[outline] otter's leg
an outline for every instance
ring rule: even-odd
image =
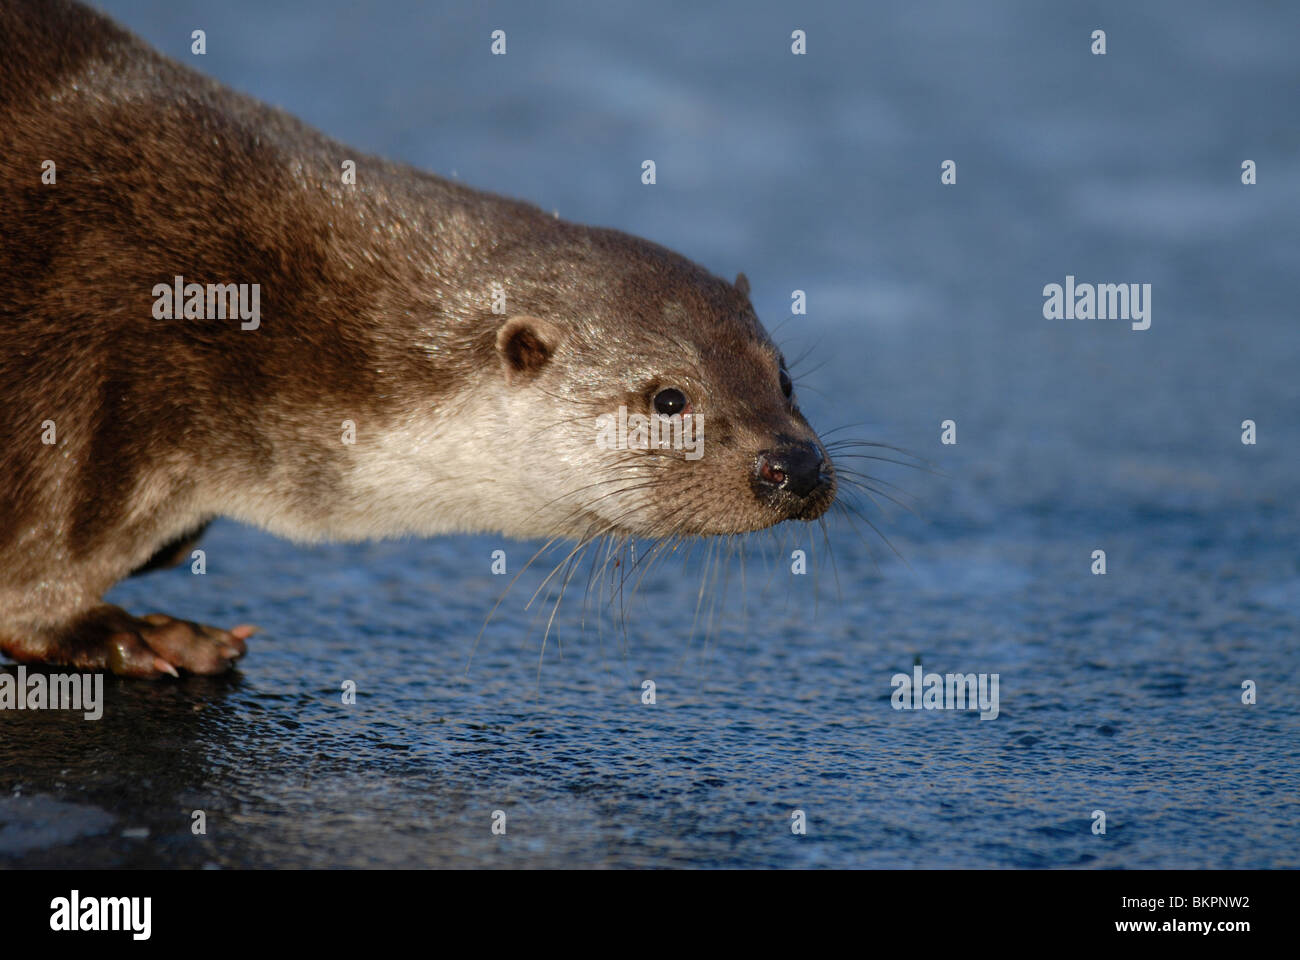
[[[165,675],[178,676],[178,669],[202,675],[225,672],[246,652],[246,640],[257,628],[242,624],[227,631],[155,613],[138,618],[113,605],[99,604],[63,625],[14,634],[0,627],[0,650],[19,662],[58,664],[93,670],[107,670],[123,676],[149,678]]]

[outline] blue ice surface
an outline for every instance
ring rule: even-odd
[[[549,608],[523,607],[561,553],[527,571],[475,643],[503,583],[488,572],[491,550],[505,548],[514,572],[539,547],[486,536],[306,548],[224,522],[209,531],[205,578],[182,569],[121,584],[111,599],[209,622],[261,624],[240,679],[185,730],[188,781],[233,828],[210,843],[203,862],[225,865],[864,867],[1300,867],[1299,554],[1300,345],[1294,280],[1300,259],[1297,7],[1263,3],[941,3],[641,5],[496,3],[289,4],[105,0],[103,6],[158,47],[359,147],[674,247],[724,277],[746,271],[758,312],[791,356],[809,352],[795,376],[804,409],[819,429],[908,448],[937,465],[939,476],[870,460],[857,465],[905,489],[920,516],[859,504],[907,561],[846,515],[764,536],[657,564],[618,620],[580,572],[541,651]],[[998,673],[1001,715],[892,709],[890,677],[920,661],[928,671]],[[1152,328],[1138,333],[1121,321],[1043,319],[1043,286],[1080,281],[1152,283]],[[817,572],[792,576],[789,551],[809,549]],[[207,56],[188,56],[192,28],[207,29]],[[488,56],[489,33],[507,30],[508,56]],[[791,290],[807,290],[808,315],[790,317]],[[793,28],[807,30],[808,55],[790,55]],[[957,421],[958,444],[940,445],[940,422]],[[1088,52],[1095,28],[1108,32],[1106,56]],[[638,182],[645,158],[657,160],[658,184]],[[945,159],[958,162],[958,185],[939,184]],[[1240,443],[1242,420],[1257,421],[1258,444]],[[360,689],[355,707],[338,703],[345,679]],[[507,811],[507,835],[490,833],[492,810]],[[808,835],[791,834],[792,810],[807,812]],[[1240,184],[1244,159],[1257,162],[1258,185]],[[1090,573],[1094,549],[1106,550],[1107,575]],[[644,679],[656,682],[657,704],[639,702]],[[1106,811],[1106,835],[1092,833],[1092,811]],[[1256,682],[1258,703],[1241,703],[1244,680]]]

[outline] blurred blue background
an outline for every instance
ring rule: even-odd
[[[503,579],[489,575],[489,552],[503,546],[516,571],[538,546],[481,537],[304,549],[225,522],[207,535],[208,576],[177,570],[122,584],[110,599],[224,625],[250,619],[263,627],[237,681],[109,685],[109,712],[100,724],[26,715],[2,755],[16,794],[0,803],[0,861],[194,865],[1170,867],[1300,866],[1300,690],[1296,661],[1300,589],[1296,295],[1300,7],[1263,3],[721,3],[291,3],[104,0],[100,7],[169,55],[301,117],[350,145],[671,246],[725,277],[747,272],[759,314],[792,356],[804,410],[823,432],[900,445],[935,463],[942,476],[876,463],[877,475],[907,490],[919,513],[867,510],[907,562],[841,515],[829,524],[830,559],[819,528],[789,527],[730,556],[696,617],[707,545],[657,566],[619,623],[578,576],[538,664],[546,621],[523,606],[559,554],[523,576],[475,645]],[[890,676],[918,662],[928,670],[1001,674],[1001,716],[892,710]],[[1152,283],[1152,328],[1140,333],[1118,320],[1044,320],[1042,287],[1070,274],[1081,282]],[[207,808],[210,835],[193,839],[184,810]],[[811,550],[816,572],[789,574],[792,548]],[[508,55],[489,56],[489,33],[507,31]],[[356,707],[337,703],[344,678],[360,686]],[[207,30],[207,56],[189,56],[193,28]],[[492,810],[508,811],[508,836],[489,834]],[[808,315],[790,316],[791,290],[807,291]],[[808,836],[790,835],[793,808],[808,812]],[[807,31],[808,55],[790,55],[792,29]],[[658,184],[638,182],[643,159],[657,161]],[[957,185],[940,185],[940,163],[957,161]],[[1092,550],[1107,551],[1107,575],[1090,574]],[[645,678],[657,682],[658,704],[639,704]],[[945,419],[957,421],[957,445],[939,444]],[[1258,444],[1241,444],[1242,420],[1258,423]],[[1242,680],[1258,684],[1258,704],[1240,703]],[[1096,28],[1107,31],[1107,55],[1089,53]],[[1092,835],[1092,810],[1107,812],[1107,835]],[[1258,185],[1240,183],[1245,159],[1258,164]]]

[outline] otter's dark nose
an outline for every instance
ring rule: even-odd
[[[756,478],[760,486],[772,491],[778,490],[787,491],[800,497],[806,496],[820,484],[823,461],[820,449],[814,444],[806,443],[787,446],[759,454],[756,463]]]

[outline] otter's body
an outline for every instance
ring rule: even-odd
[[[218,630],[159,615],[137,619],[99,599],[122,576],[182,558],[209,520],[224,515],[301,541],[486,530],[524,537],[738,532],[823,513],[834,494],[834,477],[820,444],[789,397],[782,361],[751,310],[743,281],[730,285],[670,251],[625,234],[567,223],[534,208],[362,154],[160,55],[90,9],[62,0],[0,0],[0,650],[19,660],[65,663],[141,676],[222,670],[242,652],[251,627]],[[666,389],[707,424],[705,455],[696,462],[668,452],[599,449],[592,423],[602,413],[662,407]],[[258,286],[257,317],[160,315],[160,289],[180,284]],[[344,161],[355,162],[355,183],[344,182]]]

